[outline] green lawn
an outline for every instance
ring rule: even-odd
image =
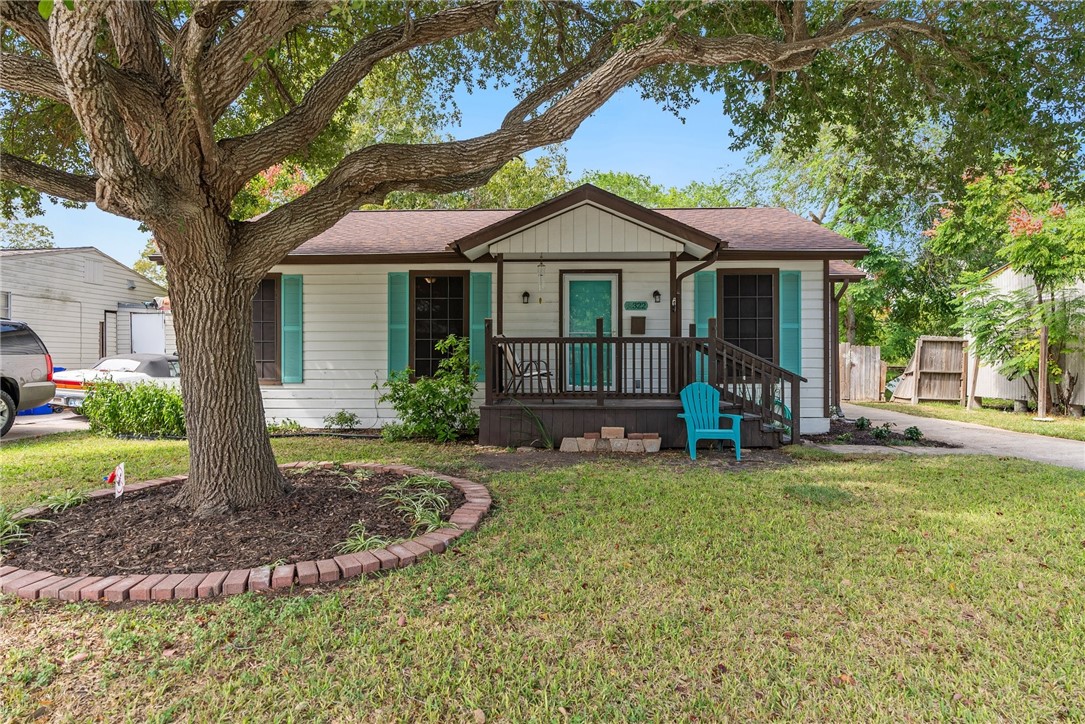
[[[145,720],[474,721],[478,709],[491,721],[796,719],[819,720],[1031,719],[1085,718],[1085,592],[1085,490],[1081,473],[1022,461],[967,457],[844,458],[805,449],[781,464],[727,468],[716,453],[693,465],[674,452],[650,459],[600,460],[568,467],[487,473],[466,446],[441,447],[306,439],[275,441],[281,459],[392,459],[465,472],[491,485],[498,507],[479,532],[462,538],[453,550],[405,571],[293,596],[244,596],[216,602],[127,607],[0,601],[0,721],[49,714],[57,719]],[[184,470],[182,443],[119,442],[78,436],[10,445],[0,451],[3,500],[24,503],[48,489],[92,486],[113,463],[126,460],[132,478]]]
[[[1056,417],[1053,422],[1038,422],[1034,420],[1035,413],[1016,413],[1008,411],[989,409],[979,409],[969,410],[954,403],[943,403],[931,402],[916,404],[865,402],[857,402],[852,404],[879,409],[889,410],[924,417],[975,423],[1017,432],[1030,433],[1075,440],[1085,441],[1085,418]]]

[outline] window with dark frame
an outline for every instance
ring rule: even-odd
[[[725,340],[765,359],[775,362],[776,350],[775,274],[771,273],[722,274],[723,337]]]
[[[413,298],[412,321],[412,357],[411,366],[417,376],[424,377],[432,376],[437,370],[439,364],[446,356],[436,351],[436,343],[451,335],[465,337],[468,332],[466,286],[467,280],[466,275],[445,275],[420,273],[413,276],[412,293]]]
[[[279,318],[278,277],[267,277],[260,282],[253,300],[252,309],[253,340],[255,362],[259,380],[266,382],[277,382],[281,380],[280,371]]]

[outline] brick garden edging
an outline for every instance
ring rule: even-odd
[[[407,567],[427,555],[441,553],[466,531],[475,530],[491,506],[492,500],[486,486],[468,480],[434,473],[408,466],[350,462],[341,466],[404,475],[425,475],[447,481],[464,494],[467,501],[453,512],[445,528],[379,549],[284,565],[191,574],[147,574],[103,576],[59,576],[46,571],[23,570],[12,566],[0,566],[0,593],[14,595],[27,600],[54,599],[71,602],[105,600],[111,602],[193,599],[290,588],[337,581],[385,570]],[[126,492],[176,484],[187,479],[186,475],[151,480],[126,486]],[[279,465],[280,469],[315,467],[327,469],[337,466],[331,462],[298,462]],[[33,506],[19,512],[15,518],[33,517],[47,511],[45,507]],[[88,493],[90,499],[114,496],[113,487]]]

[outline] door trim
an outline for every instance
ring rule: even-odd
[[[559,284],[558,295],[559,301],[558,336],[564,336],[565,322],[565,276],[589,275],[587,276],[610,275],[615,276],[617,285],[615,306],[616,308],[613,333],[616,337],[623,337],[622,319],[623,315],[623,282],[621,269],[560,269],[559,274]]]

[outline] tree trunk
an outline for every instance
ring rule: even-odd
[[[848,345],[854,345],[856,337],[856,319],[854,309],[851,303],[847,306],[846,323],[846,337]]]
[[[196,229],[188,229],[182,247],[186,260],[171,258],[169,240],[163,241],[181,370],[182,390],[190,454],[189,477],[176,497],[177,502],[194,510],[197,515],[219,514],[233,509],[254,507],[284,495],[289,487],[278,469],[269,440],[254,359],[251,322],[257,275],[237,270],[229,262],[229,232],[224,221],[216,220],[201,227],[198,238],[193,238]]]

